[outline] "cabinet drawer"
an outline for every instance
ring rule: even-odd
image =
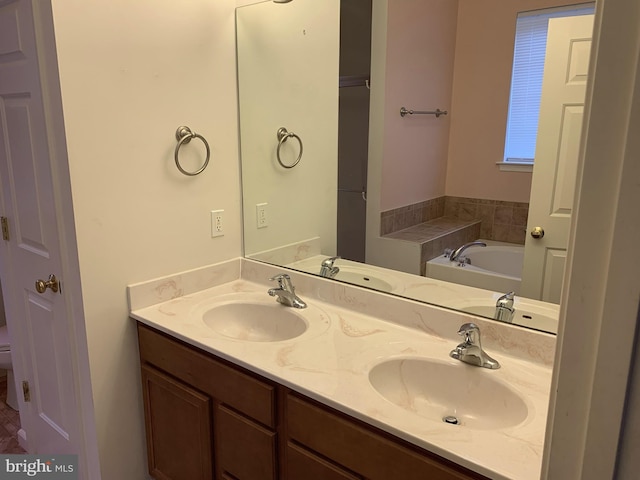
[[[240,480],[268,480],[277,478],[276,469],[276,434],[254,423],[237,413],[222,406],[218,406],[215,413],[215,440],[217,447],[217,462],[221,476],[236,478]]]
[[[289,437],[304,445],[310,449],[371,480],[388,480],[392,479],[413,480],[462,480],[486,478],[433,455],[404,446],[400,440],[395,440],[360,422],[346,418],[344,415],[331,411],[326,407],[309,402],[295,395],[289,394],[287,398],[287,430]]]
[[[143,392],[147,437],[149,473],[156,478],[175,480],[213,480],[211,428],[211,400],[200,393],[148,366],[142,366]]]
[[[287,479],[290,480],[302,479],[307,480],[362,480],[362,477],[356,476],[337,466],[315,455],[311,452],[295,444],[288,441],[286,455],[286,465]]]
[[[237,367],[233,367],[170,337],[138,322],[139,346],[141,361],[149,363],[220,401],[233,406],[237,410],[265,425],[273,428],[275,424],[275,387],[242,371]]]

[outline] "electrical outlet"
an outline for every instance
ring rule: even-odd
[[[268,214],[267,209],[268,203],[261,203],[256,205],[256,214],[257,228],[264,228],[268,226]]]
[[[224,210],[212,210],[211,213],[211,237],[218,237],[224,235]]]

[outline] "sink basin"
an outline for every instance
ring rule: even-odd
[[[360,270],[355,268],[340,266],[340,270],[334,279],[341,281],[382,291],[389,292],[393,291],[393,286],[388,282],[378,277],[372,275],[364,269]]]
[[[276,342],[291,339],[299,336],[306,332],[308,327],[307,321],[293,308],[284,306],[274,301],[270,303],[237,301],[219,304],[205,311],[202,316],[204,323],[210,328],[219,334],[232,339],[254,342]]]
[[[406,358],[390,360],[379,364],[370,370],[369,379],[372,386],[388,401],[421,417],[440,422],[455,423],[460,426],[481,430],[498,429],[512,427],[521,423],[528,417],[528,408],[523,398],[510,387],[498,379],[495,371],[472,366],[459,362],[454,363],[427,359]]]
[[[515,313],[513,317],[512,323],[518,325],[532,328],[549,332],[557,332],[558,324],[558,319],[551,311],[548,315],[535,311],[526,310],[516,306]],[[493,318],[495,313],[495,306],[481,305],[470,305],[459,308],[461,310],[478,315]]]

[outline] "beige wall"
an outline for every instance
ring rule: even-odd
[[[81,0],[53,0],[53,8],[75,216],[92,383],[102,474],[102,479],[141,479],[147,476],[137,345],[134,324],[128,317],[125,285],[235,257],[241,254],[241,227],[234,41],[234,1],[192,0],[188,2],[158,2],[154,0],[88,2]],[[197,177],[187,177],[179,173],[174,165],[175,129],[186,124],[208,139],[211,147],[211,162],[206,171]],[[209,210],[225,209],[225,237],[211,239]],[[194,141],[185,150],[185,160],[190,150],[202,154]]]
[[[532,173],[512,172],[501,172],[496,164],[503,158],[517,12],[569,4],[578,2],[563,0],[459,0],[458,22],[449,149],[446,184],[446,195],[520,202],[529,202]]]
[[[444,195],[522,202],[528,202],[531,185],[531,172],[501,172],[495,162],[502,162],[510,86],[516,16],[518,12],[581,2],[569,0],[427,0],[419,1],[397,0],[388,4],[385,105],[380,211],[401,207]],[[417,116],[401,118],[396,112],[402,107],[429,110],[437,108],[451,110],[448,117]]]
[[[401,106],[415,110],[450,110],[452,86],[457,7],[458,0],[396,0],[388,2],[388,7],[384,133],[380,210],[383,211],[445,195],[446,162],[450,120],[448,116],[436,118],[430,115],[399,116]]]

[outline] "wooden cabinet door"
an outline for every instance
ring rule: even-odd
[[[142,365],[142,376],[149,470],[150,474],[158,480],[213,480],[213,461],[211,423],[211,400],[203,394],[147,365]]]
[[[253,422],[249,419],[220,404],[215,411],[215,427],[216,451],[218,462],[218,470],[222,478],[236,478],[240,480],[276,480],[276,448],[276,433]]]
[[[320,457],[303,447],[292,442],[288,442],[286,449],[286,464],[287,480],[303,479],[308,480],[362,480],[362,477],[351,473],[325,459]]]
[[[286,429],[289,440],[302,445],[317,454],[369,480],[472,480],[479,479],[488,480],[484,476],[474,473],[436,456],[406,444],[392,436],[378,431],[370,426],[315,402],[297,395],[288,394],[286,398]]]

